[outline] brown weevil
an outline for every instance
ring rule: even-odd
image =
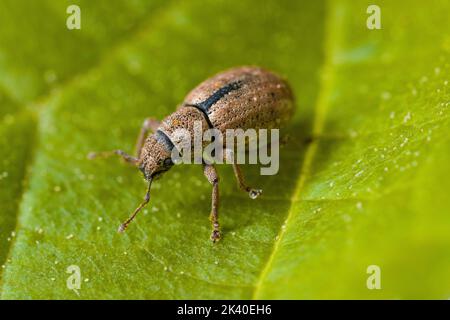
[[[231,69],[218,74],[204,81],[191,91],[176,111],[160,122],[151,118],[145,119],[136,143],[135,156],[131,156],[120,150],[89,154],[90,159],[100,156],[119,155],[126,161],[138,167],[143,173],[145,178],[148,182],[148,188],[143,202],[137,207],[133,213],[119,228],[118,232],[123,232],[141,209],[150,201],[151,182],[173,167],[172,152],[176,145],[173,135],[176,130],[181,128],[190,131],[194,131],[194,122],[199,121],[204,124],[203,129],[215,128],[224,133],[228,129],[265,129],[278,128],[290,120],[294,111],[294,101],[292,91],[287,82],[273,73],[258,67],[245,66]],[[218,214],[219,192],[219,178],[214,165],[203,162],[203,173],[212,186],[212,205],[210,217],[212,228],[211,240],[216,243],[220,238]],[[237,161],[232,161],[233,170],[240,189],[248,193],[252,200],[261,194],[262,190],[254,189],[246,184]],[[225,156],[233,156],[233,150],[224,150]]]

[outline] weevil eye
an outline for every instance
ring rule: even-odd
[[[174,164],[171,158],[167,158],[163,160],[160,160],[159,162],[159,166],[165,169],[168,169]]]
[[[166,167],[170,167],[174,164],[171,158],[166,158],[163,163],[163,166]]]

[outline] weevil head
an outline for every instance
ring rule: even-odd
[[[173,165],[171,156],[172,154],[170,146],[167,145],[167,141],[163,139],[156,133],[148,137],[141,151],[139,161],[139,170],[143,173],[146,180],[155,180],[161,177],[161,175],[170,169]]]

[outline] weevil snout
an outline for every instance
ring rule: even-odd
[[[149,136],[144,145],[140,154],[140,157],[138,167],[143,174],[146,180],[155,180],[161,177],[162,174],[170,169],[173,165],[171,157],[171,153],[164,143],[158,138],[157,134],[152,134],[154,135]]]

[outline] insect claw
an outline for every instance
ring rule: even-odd
[[[211,234],[211,239],[213,243],[215,243],[219,241],[221,237],[220,232],[219,230],[213,230]]]
[[[118,233],[122,233],[126,230],[127,226],[126,224],[121,224],[118,229]]]
[[[250,189],[249,193],[249,197],[252,199],[255,199],[262,194],[262,189]]]

